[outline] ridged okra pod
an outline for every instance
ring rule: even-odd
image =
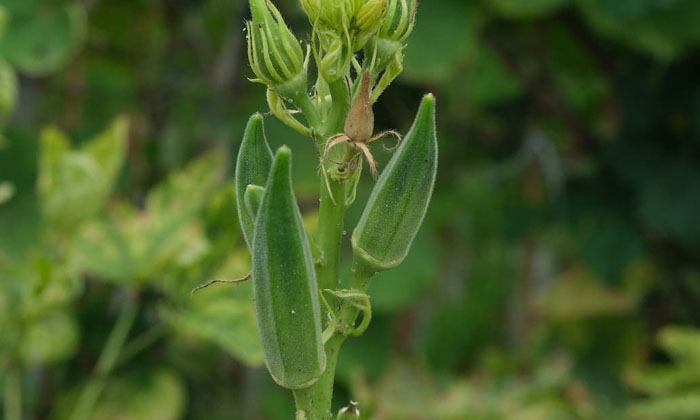
[[[246,208],[244,199],[247,187],[252,184],[265,186],[272,162],[272,152],[267,142],[264,131],[263,118],[261,114],[257,113],[251,116],[247,124],[237,159],[235,174],[236,198],[239,218],[245,241],[251,251],[254,228],[254,219]]]
[[[427,210],[433,190],[437,171],[437,143],[435,127],[435,98],[431,95],[426,95],[423,99],[412,127],[404,139],[380,177],[372,192],[358,224],[352,235],[352,243],[355,256],[376,272],[397,266],[404,260],[421,225]]]
[[[286,147],[281,147],[276,153],[257,215],[253,243],[253,287],[257,320],[267,367],[275,381],[284,388],[297,389],[310,386],[319,378],[325,369],[326,357],[323,349],[319,297],[315,272],[308,240],[292,187],[291,176],[291,151]]]

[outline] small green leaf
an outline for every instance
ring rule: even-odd
[[[127,144],[128,124],[124,118],[118,118],[101,134],[81,149],[71,150],[69,138],[56,128],[45,129],[41,136],[38,188],[44,215],[54,226],[66,229],[74,228],[78,223],[96,215],[103,207],[111,192],[124,158]]]
[[[60,361],[72,355],[77,348],[79,336],[79,329],[77,324],[71,316],[62,311],[55,311],[31,322],[22,336],[19,346],[20,355],[25,363],[36,365],[43,365]]]
[[[0,54],[17,67],[19,71],[35,76],[45,75],[61,68],[73,57],[85,38],[86,30],[86,11],[80,2],[73,2],[62,4],[55,2],[32,2],[32,5],[9,5],[10,17],[5,34],[0,43]]]
[[[191,163],[181,171],[173,174],[166,180],[150,191],[147,197],[145,209],[140,210],[127,203],[116,204],[111,207],[108,219],[92,222],[83,227],[78,244],[82,267],[90,273],[115,282],[154,282],[160,280],[160,275],[166,269],[186,263],[205,250],[208,244],[203,236],[203,230],[196,218],[214,191],[222,176],[223,162],[221,153],[209,153]]]
[[[437,170],[437,141],[435,127],[435,98],[431,95],[425,95],[413,126],[383,172],[372,192],[358,224],[352,235],[353,249],[356,255],[373,269],[378,271],[394,267],[400,264],[406,256],[426,214],[434,186]]]
[[[291,176],[291,151],[286,147],[281,147],[276,154],[255,225],[255,234],[253,242],[253,268],[252,273],[256,314],[267,366],[274,380],[283,387],[293,389],[308,387],[318,379],[325,369],[326,360],[322,340],[318,287],[308,239],[292,187]]]
[[[262,114],[255,114],[249,119],[238,154],[235,173],[236,191],[239,218],[246,243],[251,251],[254,228],[254,222],[246,208],[244,200],[246,190],[249,185],[265,185],[272,162],[272,153],[265,137],[263,119]]]

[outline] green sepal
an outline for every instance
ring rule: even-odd
[[[260,186],[250,184],[246,189],[244,196],[244,203],[247,211],[254,222],[256,220],[258,211],[264,195],[265,188]]]
[[[254,228],[254,220],[246,208],[244,199],[246,190],[249,185],[265,185],[272,163],[272,153],[265,136],[263,118],[261,114],[257,113],[250,117],[246,127],[242,142],[239,149],[235,171],[236,199],[239,218],[243,235],[248,246],[252,251],[252,244]]]
[[[291,175],[291,151],[286,147],[281,147],[276,154],[256,220],[253,244],[253,286],[256,315],[267,367],[274,380],[280,385],[289,389],[305,388],[315,383],[325,370],[326,360],[322,339],[320,308],[317,282],[308,239],[292,188]]]
[[[368,328],[372,318],[372,311],[369,296],[365,293],[354,289],[336,290],[327,289],[322,291],[335,297],[338,302],[341,302],[342,306],[352,307],[356,310],[362,313],[362,319],[359,325],[355,324],[355,312],[349,317],[346,312],[337,313],[328,303],[321,293],[321,297],[328,310],[331,317],[331,321],[324,332],[324,343],[336,333],[346,336],[361,336]]]
[[[423,99],[413,126],[384,170],[373,190],[359,222],[352,235],[352,244],[355,255],[376,272],[398,266],[406,256],[426,214],[434,186],[437,170],[438,149],[435,126],[435,99],[433,95],[426,95]]]

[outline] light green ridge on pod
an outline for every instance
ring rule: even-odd
[[[398,266],[406,256],[425,216],[433,190],[437,171],[437,142],[435,124],[435,97],[429,94],[424,97],[412,127],[378,180],[372,192],[358,224],[353,233],[352,242],[354,254],[376,272]]]
[[[325,369],[326,360],[322,339],[319,297],[315,272],[308,240],[293,191],[291,179],[291,151],[285,146],[277,151],[257,216],[253,244],[253,287],[256,315],[267,367],[274,380],[280,385],[289,389],[305,388],[316,382]]]
[[[260,186],[251,184],[247,186],[244,197],[244,202],[248,212],[254,223],[258,215],[257,214],[266,188]]]
[[[265,185],[272,162],[272,152],[265,138],[262,114],[256,113],[250,117],[246,127],[242,142],[239,149],[236,166],[235,175],[236,197],[239,218],[246,243],[251,251],[254,228],[254,220],[249,213],[245,205],[244,197],[248,185]]]

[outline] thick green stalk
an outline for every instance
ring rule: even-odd
[[[340,79],[328,85],[332,100],[332,107],[324,126],[323,130],[324,140],[332,135],[343,132],[346,117],[350,108],[350,96],[345,79]]]
[[[306,92],[302,92],[292,99],[294,103],[302,112],[306,118],[308,123],[311,130],[319,130],[321,123],[321,117],[318,108],[314,104],[309,97]]]
[[[15,364],[10,364],[6,371],[4,386],[4,418],[8,420],[21,420],[22,416],[22,403],[21,380],[21,369]]]
[[[86,386],[81,393],[79,399],[71,416],[71,420],[84,420],[89,418],[100,395],[105,385],[107,377],[112,371],[118,360],[127,338],[135,320],[138,310],[138,306],[136,300],[130,295],[124,305],[105,345],[102,351],[94,372],[94,377]]]
[[[326,174],[322,174],[320,186],[320,201],[317,243],[319,254],[316,267],[319,290],[336,289],[338,284],[340,251],[346,206],[346,199],[345,182],[334,179],[334,165],[331,158],[321,163]],[[335,134],[342,132],[349,106],[350,100],[345,81],[341,80],[333,83],[329,86],[332,99],[332,108],[321,137],[319,147],[324,148],[326,139]],[[323,322],[324,328],[327,323],[327,317],[323,316]]]
[[[338,289],[340,251],[343,235],[346,206],[346,187],[345,182],[334,179],[334,166],[331,158],[323,162],[323,170],[327,172],[322,175],[320,186],[320,201],[318,231],[316,241],[319,253],[316,263],[316,270],[319,290]],[[325,343],[326,361],[326,368],[320,379],[312,387],[294,391],[294,394],[298,412],[304,411],[307,420],[330,420],[333,389],[337,359],[344,337],[334,335]],[[319,140],[319,147],[323,148],[327,138],[342,131],[350,105],[350,97],[344,80],[340,80],[329,85],[332,101],[332,106]],[[322,317],[323,327],[328,325],[328,317],[324,306]],[[329,296],[329,302],[333,307],[334,299]]]
[[[328,179],[328,189],[323,179],[321,183],[321,192],[317,243],[319,254],[316,264],[317,277],[320,290],[331,289],[337,289],[339,270],[340,248],[346,207],[345,202],[345,183]]]
[[[306,420],[332,420],[333,416],[331,410],[336,368],[339,352],[346,338],[343,334],[336,333],[325,343],[326,361],[326,369],[321,377],[312,387],[295,391],[295,399],[297,403],[297,410],[303,410],[306,415]],[[355,259],[351,270],[350,285],[352,289],[365,293],[369,286],[369,282],[375,272],[360,260]],[[353,326],[359,314],[359,309],[349,304],[341,309],[340,317],[342,321]]]
[[[338,354],[343,342],[345,338],[341,335],[335,334],[325,343],[326,361],[326,369],[323,374],[317,382],[309,388],[294,391],[295,399],[298,411],[304,411],[307,420],[331,420],[333,416],[331,411],[333,391]]]

